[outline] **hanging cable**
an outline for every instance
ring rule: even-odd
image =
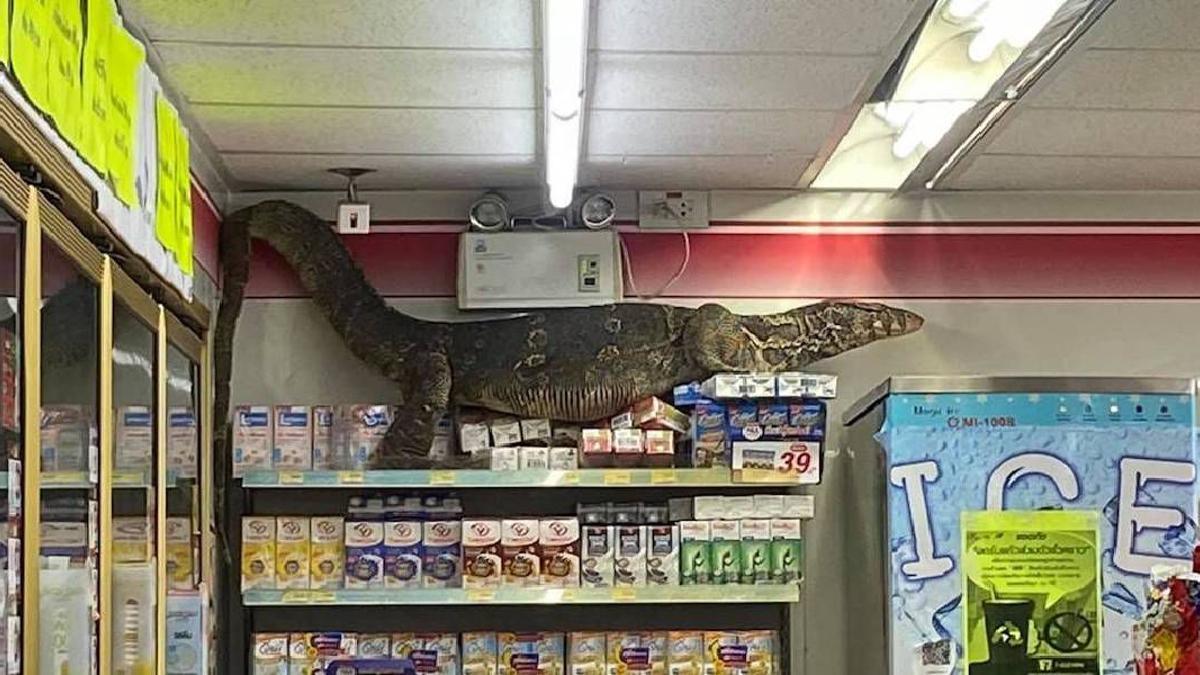
[[[651,294],[643,296],[638,292],[634,277],[628,249],[623,236],[618,235],[626,280],[633,295],[640,300],[647,301],[659,298],[668,290],[682,277],[690,262],[691,249],[690,244],[690,237],[688,231],[682,231],[684,247],[684,253],[683,258],[677,270],[658,290]]]

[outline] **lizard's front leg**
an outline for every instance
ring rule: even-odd
[[[436,464],[428,457],[438,419],[447,411],[452,383],[451,369],[445,354],[431,352],[406,372],[403,404],[396,407],[393,420],[377,451],[372,468],[403,469],[418,469],[468,467],[478,463],[469,458],[451,457],[449,461]]]

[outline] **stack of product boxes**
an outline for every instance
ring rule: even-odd
[[[282,675],[321,672],[335,663],[350,664],[361,662],[382,665],[385,659],[409,661],[416,672],[437,675],[626,675],[634,671],[657,675],[690,675],[740,673],[768,675],[779,672],[780,646],[777,633],[769,630],[723,631],[628,631],[551,633],[547,632],[438,634],[268,633],[255,634],[252,655],[253,675]]]
[[[672,500],[668,504],[616,503],[579,505],[576,516],[513,518],[463,517],[460,501],[453,497],[353,497],[346,516],[316,516],[244,517],[242,531],[242,589],[353,589],[652,586],[690,584],[787,584],[801,579],[801,519],[812,517],[812,498],[805,495],[703,496]]]
[[[368,404],[355,404],[338,406],[260,405],[236,406],[234,413],[233,471],[236,478],[251,470],[361,470],[369,468],[374,460],[377,447],[390,425],[392,416],[388,405]],[[450,439],[448,421],[439,426],[435,446],[446,446]]]

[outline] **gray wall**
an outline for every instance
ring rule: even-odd
[[[927,317],[923,332],[831,359],[813,370],[839,374],[839,399],[833,403],[825,480],[817,490],[817,516],[807,532],[808,573],[803,604],[795,619],[794,631],[807,637],[796,648],[794,671],[815,675],[872,675],[883,672],[882,636],[878,635],[884,594],[879,564],[882,547],[879,464],[871,447],[846,447],[839,421],[843,409],[884,378],[897,374],[1155,375],[1184,377],[1200,374],[1200,354],[1194,337],[1200,332],[1200,301],[921,301],[898,303]],[[309,302],[297,300],[247,302],[237,334],[232,390],[234,403],[305,403],[387,401],[393,394],[388,383],[355,360]],[[406,310],[430,318],[453,317],[452,301],[422,300],[401,303]],[[723,303],[738,312],[773,311],[804,302],[735,300]]]

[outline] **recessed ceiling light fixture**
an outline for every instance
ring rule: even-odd
[[[908,40],[900,54],[809,186],[816,189],[894,190],[904,185],[930,151],[939,146],[963,116],[970,114],[972,121],[984,117],[996,101],[1011,101],[1021,96],[1035,78],[1025,76],[1031,71],[1044,68],[1046,55],[1058,56],[1060,42],[1073,35],[1079,26],[1094,20],[1096,7],[1105,8],[1112,0],[937,0],[914,35]],[[955,136],[969,135],[968,128]]]
[[[557,208],[565,208],[571,204],[577,178],[581,141],[586,74],[589,0],[542,0],[542,32],[545,128],[544,132],[545,178],[551,205]]]

